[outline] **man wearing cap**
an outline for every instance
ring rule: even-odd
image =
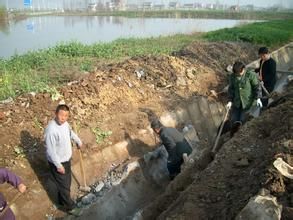
[[[259,78],[261,82],[264,86],[266,90],[270,93],[273,91],[276,83],[276,63],[275,61],[271,56],[267,47],[261,47],[258,52],[260,59],[260,63],[259,68],[255,69],[255,72],[259,74]],[[266,107],[268,104],[268,98],[263,98],[262,101],[264,106]],[[263,89],[262,91],[263,95],[265,95],[265,91]]]
[[[170,180],[174,179],[176,175],[178,175],[181,171],[181,165],[183,162],[183,155],[185,152],[188,156],[192,151],[192,149],[187,141],[184,137],[177,129],[163,126],[159,120],[154,120],[151,122],[151,126],[155,133],[159,135],[163,145],[164,145],[168,154],[167,167],[169,172]]]

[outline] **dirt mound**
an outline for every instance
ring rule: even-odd
[[[177,54],[184,57],[188,58],[190,60],[195,60],[215,70],[220,72],[228,66],[226,65],[232,64],[236,61],[240,60],[246,64],[247,64],[253,59],[257,59],[257,53],[258,47],[254,45],[246,43],[239,43],[237,44],[229,42],[215,43],[201,42],[197,42],[199,43],[189,45],[178,53]]]
[[[283,205],[283,219],[290,219],[292,216],[292,197],[293,189],[292,181],[282,176],[273,166],[273,162],[276,158],[276,155],[280,156],[292,166],[293,162],[292,150],[293,144],[293,99],[292,95],[293,83],[291,83],[288,89],[289,92],[282,97],[280,102],[273,107],[264,112],[259,118],[254,119],[243,126],[241,130],[230,140],[222,146],[215,159],[205,170],[198,169],[198,164],[203,164],[205,163],[199,162],[181,174],[181,178],[176,179],[174,183],[170,184],[165,194],[160,196],[155,202],[145,209],[144,216],[147,219],[233,219],[247,203],[249,199],[257,194],[261,188],[269,189],[270,193],[278,198],[278,202]],[[207,157],[205,161],[210,160]]]
[[[87,147],[87,154],[91,155],[112,144],[125,139],[125,133],[136,134],[141,129],[145,129],[149,124],[148,111],[157,114],[172,109],[179,103],[194,95],[210,95],[210,89],[221,90],[226,83],[226,76],[224,72],[224,58],[227,64],[233,62],[235,57],[241,57],[245,48],[244,44],[220,43],[195,43],[183,50],[191,52],[184,54],[184,52],[175,56],[162,56],[158,57],[150,56],[132,58],[119,63],[105,65],[76,82],[72,82],[57,90],[52,89],[46,93],[38,94],[31,93],[18,97],[10,104],[0,105],[0,152],[1,156],[0,166],[9,168],[19,174],[31,188],[31,192],[19,199],[17,203],[18,207],[24,208],[22,204],[28,207],[32,208],[38,205],[37,211],[33,213],[20,213],[16,216],[22,219],[42,219],[45,214],[50,212],[50,202],[43,187],[48,176],[48,172],[43,145],[43,132],[49,120],[53,118],[56,105],[63,99],[71,108],[72,118],[77,124],[79,134]],[[97,143],[97,135],[93,131],[97,128],[101,131],[112,131],[112,135],[105,141]],[[249,54],[253,54],[255,49],[247,44],[244,57],[248,61]],[[135,156],[140,156],[145,152],[144,148],[137,148]],[[6,196],[11,200],[11,194],[9,190],[3,190]],[[249,57],[252,61],[255,56]],[[57,101],[52,99],[60,97]],[[207,62],[212,60],[212,64]],[[219,60],[220,64],[216,64]]]

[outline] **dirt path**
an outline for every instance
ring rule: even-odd
[[[196,42],[174,56],[148,57],[137,57],[115,64],[109,64],[80,80],[63,87],[59,91],[62,98],[72,109],[72,119],[78,124],[78,131],[86,146],[85,160],[92,155],[98,154],[101,150],[125,139],[125,134],[132,135],[138,135],[139,130],[147,128],[149,122],[149,112],[159,114],[167,110],[173,109],[177,104],[195,95],[211,96],[210,90],[220,91],[226,82],[226,75],[224,68],[229,64],[240,58],[247,63],[256,58],[256,47],[248,44],[222,43],[208,43]],[[46,214],[55,213],[44,188],[48,175],[48,171],[44,153],[43,138],[43,130],[54,115],[54,110],[59,101],[52,101],[52,95],[59,95],[53,91],[51,93],[37,94],[29,94],[16,98],[13,103],[0,105],[0,166],[9,168],[22,177],[29,187],[29,192],[17,200],[15,207],[18,219],[42,219]],[[96,137],[93,132],[96,127],[104,131],[112,131],[112,135],[104,143],[96,144]],[[145,140],[146,146],[139,149],[133,149],[132,156],[140,156],[154,145],[153,140]],[[101,162],[100,169],[93,171],[92,181],[103,176],[103,171],[108,167]],[[5,185],[0,187],[9,201],[13,196],[14,191]],[[35,210],[32,212],[26,212],[22,210]],[[73,190],[74,197],[79,195]],[[77,164],[75,158],[72,163]]]

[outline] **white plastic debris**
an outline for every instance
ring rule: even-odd
[[[284,161],[283,160],[282,158],[277,158],[274,162],[273,164],[276,169],[284,176],[290,179],[293,179],[293,167],[292,167]]]
[[[96,187],[95,190],[95,192],[97,192],[101,191],[104,186],[105,186],[104,182],[100,181]]]

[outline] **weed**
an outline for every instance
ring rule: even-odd
[[[93,131],[92,132],[95,134],[96,138],[96,143],[99,144],[104,142],[104,140],[112,134],[112,131],[104,131],[99,128],[95,128],[91,130]]]

